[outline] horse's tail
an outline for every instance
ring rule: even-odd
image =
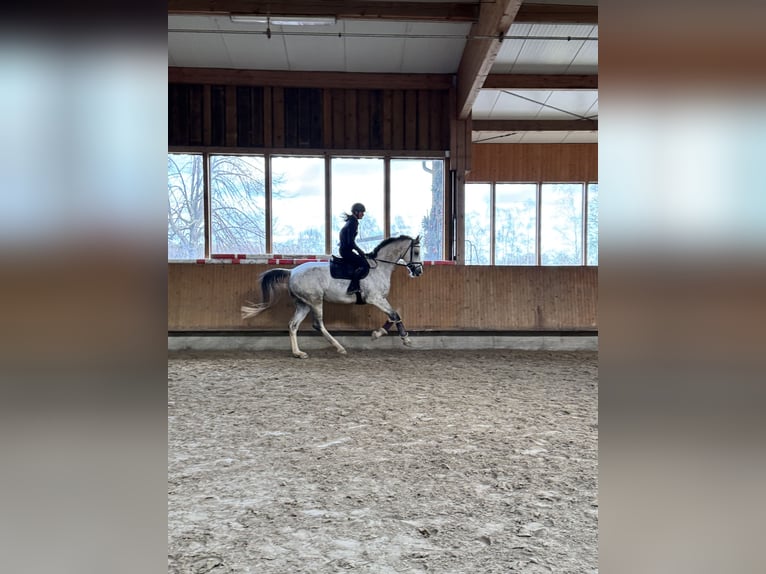
[[[291,272],[289,269],[276,268],[262,273],[259,277],[259,281],[262,293],[262,303],[256,303],[247,300],[248,304],[241,307],[242,319],[247,319],[255,316],[272,306],[276,298],[277,291],[285,288]]]

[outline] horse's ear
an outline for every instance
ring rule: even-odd
[[[415,243],[419,243],[420,241],[420,235],[418,235],[414,240]]]

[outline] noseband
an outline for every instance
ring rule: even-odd
[[[409,261],[406,265],[411,273],[415,274],[415,270],[418,269],[422,273],[423,266],[422,262],[413,262],[415,240],[411,240],[409,248],[405,252],[405,253],[409,252]],[[402,260],[404,259],[403,255],[398,259]]]

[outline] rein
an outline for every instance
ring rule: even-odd
[[[374,261],[378,262],[378,261],[395,265],[408,267],[412,266],[416,266],[422,267],[422,263],[412,261],[415,241],[411,239],[409,247],[404,250],[400,256],[396,261],[392,261],[380,259],[373,257],[369,257]],[[404,260],[404,255],[409,251],[409,262],[405,262],[401,263],[399,262]]]

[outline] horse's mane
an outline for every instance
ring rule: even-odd
[[[412,237],[405,235],[401,235],[397,237],[390,237],[385,239],[379,244],[375,247],[371,253],[372,258],[376,258],[380,250],[391,243],[403,240],[413,241]]]

